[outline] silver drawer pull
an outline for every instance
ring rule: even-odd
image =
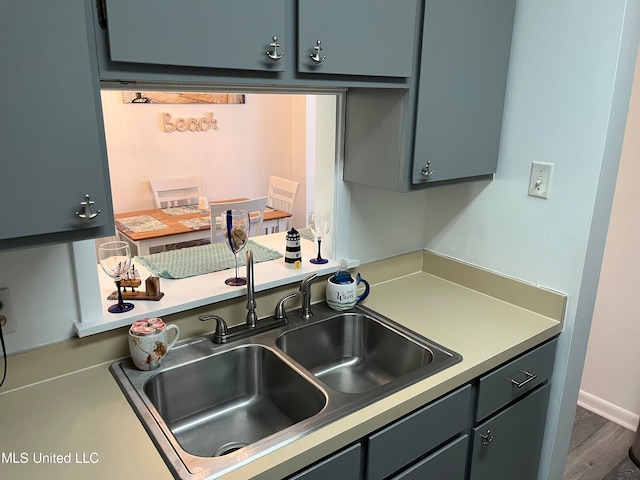
[[[537,375],[531,373],[525,370],[521,370],[522,373],[527,377],[524,381],[520,382],[516,380],[512,379],[510,379],[512,384],[516,386],[518,388],[522,388],[523,386],[537,378]]]
[[[494,439],[494,437],[491,433],[491,430],[488,429],[485,435],[480,434],[480,436],[482,440],[482,445],[483,445],[487,446],[491,444]]]

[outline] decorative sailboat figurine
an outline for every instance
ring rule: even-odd
[[[130,268],[121,279],[121,286],[125,292],[127,287],[131,287],[131,292],[135,291],[134,289],[141,285],[141,281],[140,274],[133,263]]]

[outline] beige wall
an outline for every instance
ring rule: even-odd
[[[640,216],[638,212],[638,180],[640,176],[640,77],[640,62],[637,62],[628,119],[602,268],[579,398],[581,405],[631,429],[636,429],[640,413],[640,325],[640,307],[638,300],[640,293]]]

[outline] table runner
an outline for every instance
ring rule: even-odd
[[[207,213],[208,210],[201,211],[198,207],[198,205],[184,205],[186,206],[171,207],[165,208],[160,210],[168,215],[177,216],[196,213]]]
[[[149,215],[140,215],[138,216],[127,217],[116,220],[116,223],[122,226],[122,230],[134,233],[138,233],[169,228],[169,226]]]
[[[134,258],[133,262],[146,268],[155,276],[168,279],[177,279],[206,274],[235,267],[235,259],[228,246],[224,243],[198,246],[173,250],[145,256],[139,256]],[[246,248],[252,250],[255,264],[283,257],[281,253],[250,240],[246,247],[240,254],[239,265],[245,266],[246,255]]]
[[[190,229],[197,230],[206,229],[210,229],[211,220],[210,217],[202,217],[198,218],[180,220],[179,223]]]

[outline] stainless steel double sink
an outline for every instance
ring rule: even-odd
[[[209,337],[200,337],[177,345],[168,355],[161,368],[146,372],[137,370],[129,359],[114,363],[110,370],[174,475],[180,478],[215,478],[414,383],[461,361],[461,356],[365,307],[358,307],[343,313],[332,311],[322,303],[313,306],[314,315],[311,321],[300,321],[296,311],[289,313],[290,324],[224,345],[215,345]]]

